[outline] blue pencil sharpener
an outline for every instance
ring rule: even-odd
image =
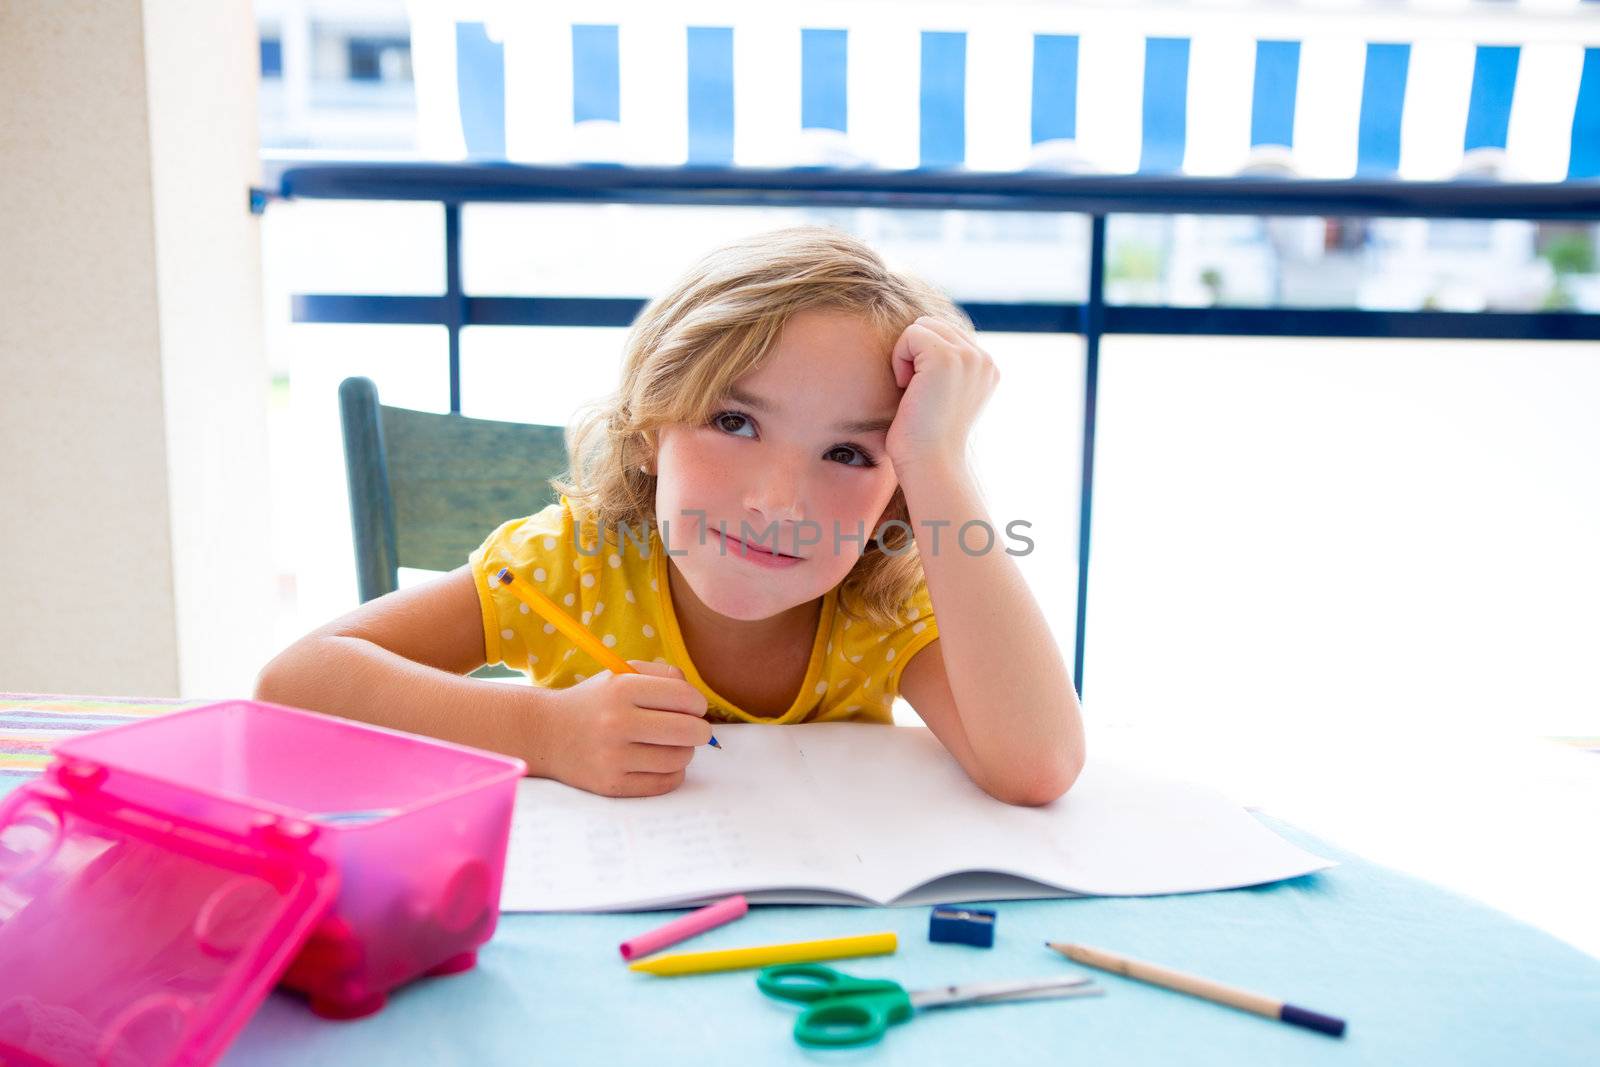
[[[996,915],[994,910],[968,908],[950,905],[934,907],[930,919],[929,940],[938,943],[958,943],[981,947],[993,947]]]

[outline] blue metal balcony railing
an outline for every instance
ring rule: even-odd
[[[609,166],[529,166],[510,164],[304,163],[268,159],[264,189],[252,190],[252,208],[259,212],[273,199],[395,200],[439,202],[444,212],[446,285],[441,295],[295,294],[292,307],[295,322],[442,325],[448,332],[450,411],[460,412],[460,331],[465,326],[629,326],[645,298],[471,296],[461,286],[461,205],[476,202],[538,202],[890,208],[1057,212],[1088,215],[1090,222],[1088,288],[1084,302],[963,303],[978,330],[1083,335],[1085,357],[1074,677],[1082,695],[1100,339],[1108,334],[1600,341],[1600,313],[1379,311],[1346,308],[1196,307],[1106,304],[1106,221],[1108,214],[1341,216],[1600,221],[1600,181],[1525,184],[1455,181],[1221,179],[1139,175],[1104,176],[822,169],[636,168]]]

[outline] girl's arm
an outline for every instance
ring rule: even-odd
[[[464,676],[483,665],[486,659],[480,609],[470,569],[463,567],[437,579],[378,598],[297,640],[266,665],[258,676],[255,693],[258,699],[332,714],[516,756],[535,766],[536,733],[548,692]]]
[[[950,324],[925,316],[906,328],[890,358],[897,385],[905,390],[885,444],[905,495],[940,635],[905,666],[900,691],[981,788],[1000,799],[1017,804],[1045,804],[1067,792],[1084,765],[1085,743],[1077,694],[1058,647],[1015,562],[994,539],[985,553],[964,552],[957,538],[964,523],[979,519],[995,530],[965,458],[969,430],[998,381],[998,370],[969,334]]]
[[[929,527],[913,525],[940,636],[911,658],[901,675],[900,692],[981,788],[1007,803],[1037,805],[1052,802],[1070,788],[1084,763],[1085,743],[1077,697],[1066,666],[1046,622],[1013,559],[996,542],[985,554],[969,555],[955,541],[954,532],[973,519],[989,522],[974,479],[963,469],[922,469],[900,477],[914,525],[921,516],[949,519],[935,548]]]
[[[617,675],[605,670],[568,689],[547,689],[465,677],[486,662],[482,617],[470,567],[463,567],[434,581],[385,595],[298,640],[269,663],[257,677],[257,698],[495,751],[523,759],[531,776],[553,778],[594,793],[615,796],[659,795],[680,786],[696,749],[710,740],[706,698],[675,667],[630,660],[637,673]]]

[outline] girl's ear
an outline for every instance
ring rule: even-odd
[[[656,472],[656,456],[653,442],[649,434],[641,434],[636,445],[636,454],[638,458],[638,471],[648,476],[654,476]]]

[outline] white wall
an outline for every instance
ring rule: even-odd
[[[164,0],[110,5],[81,0],[27,0],[0,5],[0,602],[0,690],[153,695],[242,694],[269,651],[273,597],[265,525],[265,390],[257,220],[247,212],[247,190],[257,171],[255,26],[249,3]]]

